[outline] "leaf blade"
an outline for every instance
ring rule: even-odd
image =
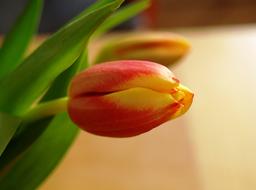
[[[67,91],[69,83],[71,79],[80,69],[82,67],[84,68],[88,66],[88,59],[87,61],[88,55],[87,48],[86,48],[72,66],[58,76],[52,84],[50,88],[47,92],[45,96],[43,97],[42,101],[48,101],[57,98],[62,97],[67,95]]]
[[[7,34],[2,46],[2,50],[0,52],[0,79],[4,77],[6,74],[10,72],[18,66],[33,36],[37,29],[40,18],[42,8],[43,4],[43,0],[32,0],[28,1],[27,5],[23,12],[17,20],[16,22],[9,33]]]
[[[74,139],[78,133],[78,128],[72,124],[68,117],[66,112],[55,117],[54,119],[48,127],[44,132],[28,150],[22,156],[5,175],[0,176],[0,190],[6,190],[13,189],[26,190],[35,189],[48,175],[54,168],[66,152],[68,148],[72,143]]]
[[[122,8],[109,17],[103,24],[101,24],[94,34],[94,37],[97,37],[101,35],[109,30],[114,27],[131,18],[138,14],[150,6],[150,0],[137,0],[139,1],[135,1],[135,2],[128,5],[123,8]]]
[[[1,130],[0,137],[0,157],[6,147],[8,143],[11,139],[15,132],[17,127],[21,122],[22,121],[21,118],[19,118],[9,115],[2,113],[0,113],[0,132]]]
[[[10,142],[5,149],[0,158],[0,174],[4,169],[4,168],[14,161],[20,155],[24,152],[40,137],[47,128],[52,119],[53,118],[48,118],[29,124],[21,124],[13,137]]]

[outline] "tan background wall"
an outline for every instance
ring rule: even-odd
[[[228,24],[249,23],[256,22],[256,1],[252,0],[199,0],[195,1],[191,0],[155,0],[155,20],[154,27],[170,27],[174,26],[179,27],[187,26],[218,25]]]

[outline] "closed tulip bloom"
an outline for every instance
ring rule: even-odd
[[[118,137],[128,137],[138,135],[154,128],[165,122],[181,115],[187,111],[192,103],[193,93],[187,88],[181,85],[169,69],[159,64],[146,61],[129,60],[125,61],[116,61],[99,64],[88,69],[75,76],[70,85],[69,92],[68,112],[72,120],[81,128],[91,133],[103,136]]]
[[[176,62],[186,55],[190,47],[188,41],[182,37],[171,33],[158,32],[153,33],[140,33],[122,35],[117,37],[112,38],[107,42],[105,46],[102,47],[98,54],[96,58],[96,63],[99,63],[107,61],[132,59],[139,60],[146,60],[151,61],[167,66],[172,64]]]

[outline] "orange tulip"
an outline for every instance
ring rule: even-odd
[[[167,66],[171,65],[175,63],[186,55],[190,48],[190,46],[187,40],[181,36],[170,33],[164,32],[146,32],[142,33],[126,34],[116,37],[113,37],[102,47],[97,56],[95,62],[99,63],[107,61],[122,60],[132,59],[152,61]]]
[[[192,103],[193,93],[187,88],[181,85],[170,70],[164,66],[153,62],[132,60],[118,61],[103,63],[92,67],[75,76],[70,85],[69,92],[68,112],[72,120],[81,128],[91,133],[103,136],[118,137],[128,137],[138,135],[154,128],[165,122],[181,115],[187,111]]]

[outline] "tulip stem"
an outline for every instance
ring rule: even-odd
[[[65,97],[61,98],[38,104],[34,107],[29,110],[23,117],[23,120],[26,122],[31,122],[47,117],[55,115],[59,113],[64,112],[68,109],[67,108],[68,97]]]

